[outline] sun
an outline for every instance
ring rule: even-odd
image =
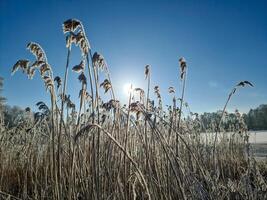
[[[131,91],[132,91],[133,85],[131,83],[127,83],[123,85],[123,88],[124,94],[128,96]]]

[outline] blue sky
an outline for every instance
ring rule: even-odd
[[[33,80],[29,80],[20,71],[13,76],[10,75],[11,68],[19,58],[33,59],[32,55],[26,50],[26,46],[29,41],[40,43],[46,53],[55,75],[63,76],[66,60],[65,38],[62,32],[62,22],[70,18],[76,18],[82,21],[93,50],[103,54],[107,61],[117,96],[124,102],[127,98],[123,91],[123,84],[132,83],[137,87],[145,87],[144,72],[144,66],[149,63],[152,67],[152,85],[159,85],[164,98],[164,104],[171,103],[167,92],[169,86],[174,86],[179,97],[181,89],[181,83],[179,79],[178,59],[182,56],[186,58],[188,65],[188,75],[185,99],[189,104],[192,111],[198,112],[209,111],[215,111],[222,108],[229,92],[234,85],[241,80],[248,80],[254,83],[254,88],[243,88],[236,93],[229,105],[230,110],[237,108],[243,112],[267,102],[267,1],[174,1],[170,0],[132,1],[76,1],[72,0],[62,1],[54,1],[0,0],[0,76],[5,78],[3,95],[6,96],[10,105],[32,106],[39,101],[49,101],[48,96],[38,74]],[[71,72],[68,90],[73,97],[77,98],[80,85],[77,79],[77,75]],[[75,49],[71,57],[71,67],[80,62],[79,50]]]

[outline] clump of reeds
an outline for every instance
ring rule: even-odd
[[[97,52],[93,53],[82,23],[75,19],[69,19],[63,23],[63,32],[66,37],[67,57],[63,77],[53,75],[52,67],[49,63],[45,53],[39,44],[31,42],[27,47],[36,56],[34,61],[23,59],[16,62],[12,70],[13,75],[19,68],[32,79],[38,69],[51,98],[50,105],[39,101],[36,106],[39,111],[33,114],[29,107],[20,118],[16,128],[1,128],[0,139],[0,198],[19,199],[262,199],[267,198],[266,194],[267,187],[264,167],[258,164],[250,153],[246,126],[239,112],[235,112],[236,120],[230,135],[218,139],[219,132],[222,131],[221,123],[226,111],[227,104],[238,87],[252,84],[247,81],[240,82],[230,93],[218,123],[213,122],[206,128],[198,114],[191,112],[188,105],[185,101],[185,93],[188,65],[184,58],[179,59],[180,77],[182,86],[181,97],[176,96],[181,92],[173,87],[169,87],[168,91],[172,98],[172,102],[164,109],[160,86],[151,84],[151,66],[146,64],[144,74],[147,81],[147,86],[145,90],[141,88],[132,88],[129,94],[128,105],[121,105],[120,101],[116,99],[107,63],[103,56]],[[68,92],[68,75],[70,66],[71,52],[76,45],[81,51],[81,56],[72,70],[80,81],[79,96],[79,102],[76,106]],[[216,132],[214,140],[209,139],[207,131]],[[101,96],[100,90],[104,90],[105,98]],[[150,91],[154,87],[155,99]],[[105,102],[101,99],[110,98]],[[189,113],[186,119],[186,109]]]

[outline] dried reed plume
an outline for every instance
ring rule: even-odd
[[[69,19],[63,23],[62,27],[66,43],[66,65],[63,72],[65,76],[53,76],[53,66],[49,62],[43,49],[38,43],[30,42],[27,47],[35,57],[32,61],[25,59],[18,60],[12,68],[12,74],[21,69],[31,80],[38,71],[50,97],[50,104],[41,101],[36,104],[37,112],[28,107],[13,120],[18,123],[15,127],[11,127],[0,120],[0,199],[121,199],[238,199],[267,199],[267,187],[265,175],[267,170],[266,164],[262,166],[254,158],[250,151],[249,134],[243,117],[239,111],[226,115],[226,108],[230,99],[239,87],[254,86],[250,81],[241,81],[232,89],[224,106],[222,113],[216,113],[215,117],[209,118],[192,112],[185,98],[186,77],[188,77],[188,67],[185,58],[179,58],[178,82],[182,87],[181,96],[177,97],[177,92],[174,87],[169,87],[166,93],[171,97],[171,101],[166,101],[163,108],[163,97],[158,85],[153,85],[150,65],[145,65],[143,75],[146,82],[146,88],[131,88],[128,97],[128,103],[123,105],[115,96],[109,70],[110,68],[102,55],[96,52],[93,54],[82,23],[76,19]],[[68,94],[73,90],[67,91],[74,85],[68,77],[69,65],[74,62],[80,63],[71,69],[77,77],[76,81],[80,83],[74,94]],[[71,54],[75,47],[79,49],[80,57],[76,58]],[[231,131],[217,140],[219,131],[224,132]],[[80,96],[77,104],[70,95]],[[111,95],[101,95],[102,89]],[[150,88],[154,92],[155,96],[150,94]]]
[[[100,87],[103,87],[105,91],[105,93],[109,91],[112,87],[112,86],[108,79],[105,79],[100,85]]]
[[[82,60],[80,63],[80,64],[74,66],[72,69],[74,72],[79,73],[83,72],[85,68],[85,62]]]

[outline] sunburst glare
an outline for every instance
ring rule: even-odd
[[[133,88],[134,88],[133,84],[129,83],[125,83],[123,86],[123,90],[124,94],[128,96],[131,91],[132,93]]]

